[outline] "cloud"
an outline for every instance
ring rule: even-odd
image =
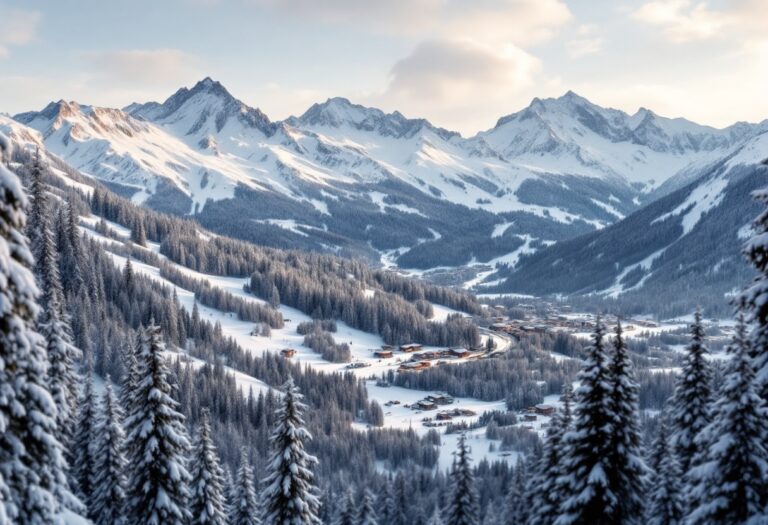
[[[661,27],[668,40],[678,43],[712,39],[730,40],[742,43],[755,39],[763,41],[768,39],[768,3],[763,0],[732,0],[719,9],[712,9],[707,1],[677,0],[652,0],[641,5],[631,16],[637,20],[650,25]]]
[[[431,40],[420,43],[411,54],[396,63],[391,69],[389,85],[383,94],[372,98],[371,102],[402,110],[411,114],[436,119],[437,124],[472,133],[481,127],[491,125],[499,115],[499,111],[510,107],[514,100],[526,99],[530,96],[528,92],[536,86],[541,67],[539,59],[514,45],[492,46],[482,44],[469,40]]]
[[[35,38],[41,16],[39,12],[12,8],[6,8],[0,4],[0,59],[7,58],[10,54],[10,47],[21,46],[29,43]]]
[[[152,87],[174,85],[199,75],[193,63],[193,57],[179,50],[173,49],[138,50],[121,50],[89,54],[90,61],[96,69],[98,80],[110,83],[124,83],[130,85],[142,85]]]
[[[597,30],[595,26],[586,24],[578,27],[577,36],[566,43],[567,54],[573,58],[577,58],[596,53],[602,50],[603,39],[595,34]]]
[[[286,13],[327,23],[361,25],[378,33],[422,39],[469,38],[480,41],[511,42],[520,45],[537,43],[551,38],[563,26],[570,21],[572,14],[563,0],[366,0],[328,0],[320,2],[313,0],[250,0],[255,4],[281,10]]]

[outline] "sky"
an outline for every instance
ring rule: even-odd
[[[557,97],[570,89],[596,103],[634,113],[639,107],[721,128],[737,121],[755,122],[768,118],[768,0],[109,0],[0,0],[0,111],[11,114],[40,109],[53,100],[65,99],[93,105],[121,107],[135,101],[164,100],[181,86],[190,86],[207,75],[221,82],[240,100],[265,112],[273,121],[302,113],[312,104],[339,95],[361,104],[428,119],[436,125],[470,135],[493,126],[498,118],[526,107],[534,97]]]

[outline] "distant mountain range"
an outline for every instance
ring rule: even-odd
[[[329,251],[366,258],[383,264],[421,270],[472,267],[487,281],[510,278],[501,288],[513,290],[573,292],[587,290],[577,278],[561,288],[530,277],[530,261],[543,261],[563,245],[540,249],[585,234],[591,239],[609,235],[646,203],[675,202],[703,177],[729,179],[746,148],[759,147],[767,125],[739,123],[720,130],[681,119],[667,119],[643,108],[633,115],[596,105],[570,91],[558,99],[535,99],[522,111],[500,118],[495,127],[468,138],[421,120],[358,105],[339,97],[311,106],[303,115],[278,122],[235,98],[219,83],[207,77],[190,89],[182,88],[162,103],[152,102],[112,110],[59,100],[40,110],[0,119],[0,125],[12,133],[34,135],[51,153],[137,202],[159,210],[196,217],[206,228],[273,246]],[[623,280],[638,271],[628,267],[639,262],[630,257],[602,275],[597,288],[623,291],[638,283]],[[670,223],[691,213],[665,211]]]

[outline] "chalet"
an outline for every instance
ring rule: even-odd
[[[429,395],[426,399],[438,405],[448,405],[453,403],[454,399],[450,396],[446,394],[436,394],[434,395]]]
[[[414,362],[409,362],[401,364],[399,368],[400,371],[416,371],[431,367],[429,361],[416,361]]]
[[[394,346],[390,345],[382,345],[381,349],[385,351],[393,351],[395,350]]]
[[[408,344],[404,344],[399,347],[400,351],[404,352],[408,352],[408,353],[422,350],[423,346],[424,345],[414,343],[410,343]]]
[[[452,356],[458,358],[465,358],[469,357],[472,353],[468,350],[463,348],[453,348],[449,350],[449,351]]]
[[[295,356],[296,352],[296,350],[291,348],[281,349],[280,353],[283,357],[290,358]]]
[[[414,409],[423,410],[434,410],[438,407],[437,406],[436,404],[430,401],[426,400],[421,400],[412,405]]]
[[[555,413],[556,410],[554,406],[545,404],[539,404],[534,407],[534,412],[539,415],[550,416]]]
[[[509,332],[513,330],[514,330],[514,326],[501,322],[496,322],[498,323],[493,323],[490,327],[491,331],[502,332]]]
[[[453,417],[469,417],[477,415],[474,411],[468,409],[460,408],[454,408],[454,409],[446,411],[441,412],[440,414],[444,414]]]
[[[386,350],[383,349],[379,350],[375,350],[372,355],[376,358],[383,359],[392,358],[393,354],[392,350]]]
[[[442,413],[438,413],[435,419],[439,421],[449,421],[453,419],[453,417],[450,413],[440,412]]]
[[[525,420],[524,421],[528,422],[537,421],[538,418],[537,415],[533,414],[525,414],[523,418]]]
[[[412,360],[434,360],[438,359],[442,356],[440,352],[434,351],[426,351],[428,352],[423,352],[416,354],[412,356]]]

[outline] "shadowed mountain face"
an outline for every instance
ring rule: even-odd
[[[666,119],[644,109],[633,115],[600,107],[571,92],[557,99],[535,100],[525,110],[501,118],[494,128],[468,138],[425,121],[358,105],[340,97],[310,107],[303,115],[277,122],[235,98],[219,83],[207,77],[191,88],[182,88],[162,103],[133,104],[121,110],[92,107],[64,101],[13,118],[31,131],[37,131],[48,149],[74,166],[154,209],[196,216],[207,228],[270,245],[328,251],[359,256],[415,270],[476,264],[514,264],[520,256],[559,241],[604,228],[627,216],[650,200],[666,195],[706,173],[758,133],[760,127],[743,123],[719,130],[680,119]]]
[[[741,256],[741,246],[751,233],[751,223],[761,209],[751,198],[751,192],[766,185],[768,170],[768,131],[752,138],[693,182],[657,200],[610,226],[548,247],[522,259],[516,267],[504,269],[498,274],[506,279],[496,287],[496,291],[536,294],[595,294],[599,296],[620,297],[632,304],[666,303],[670,305],[719,302],[724,306],[732,294],[751,279],[752,271]]]

